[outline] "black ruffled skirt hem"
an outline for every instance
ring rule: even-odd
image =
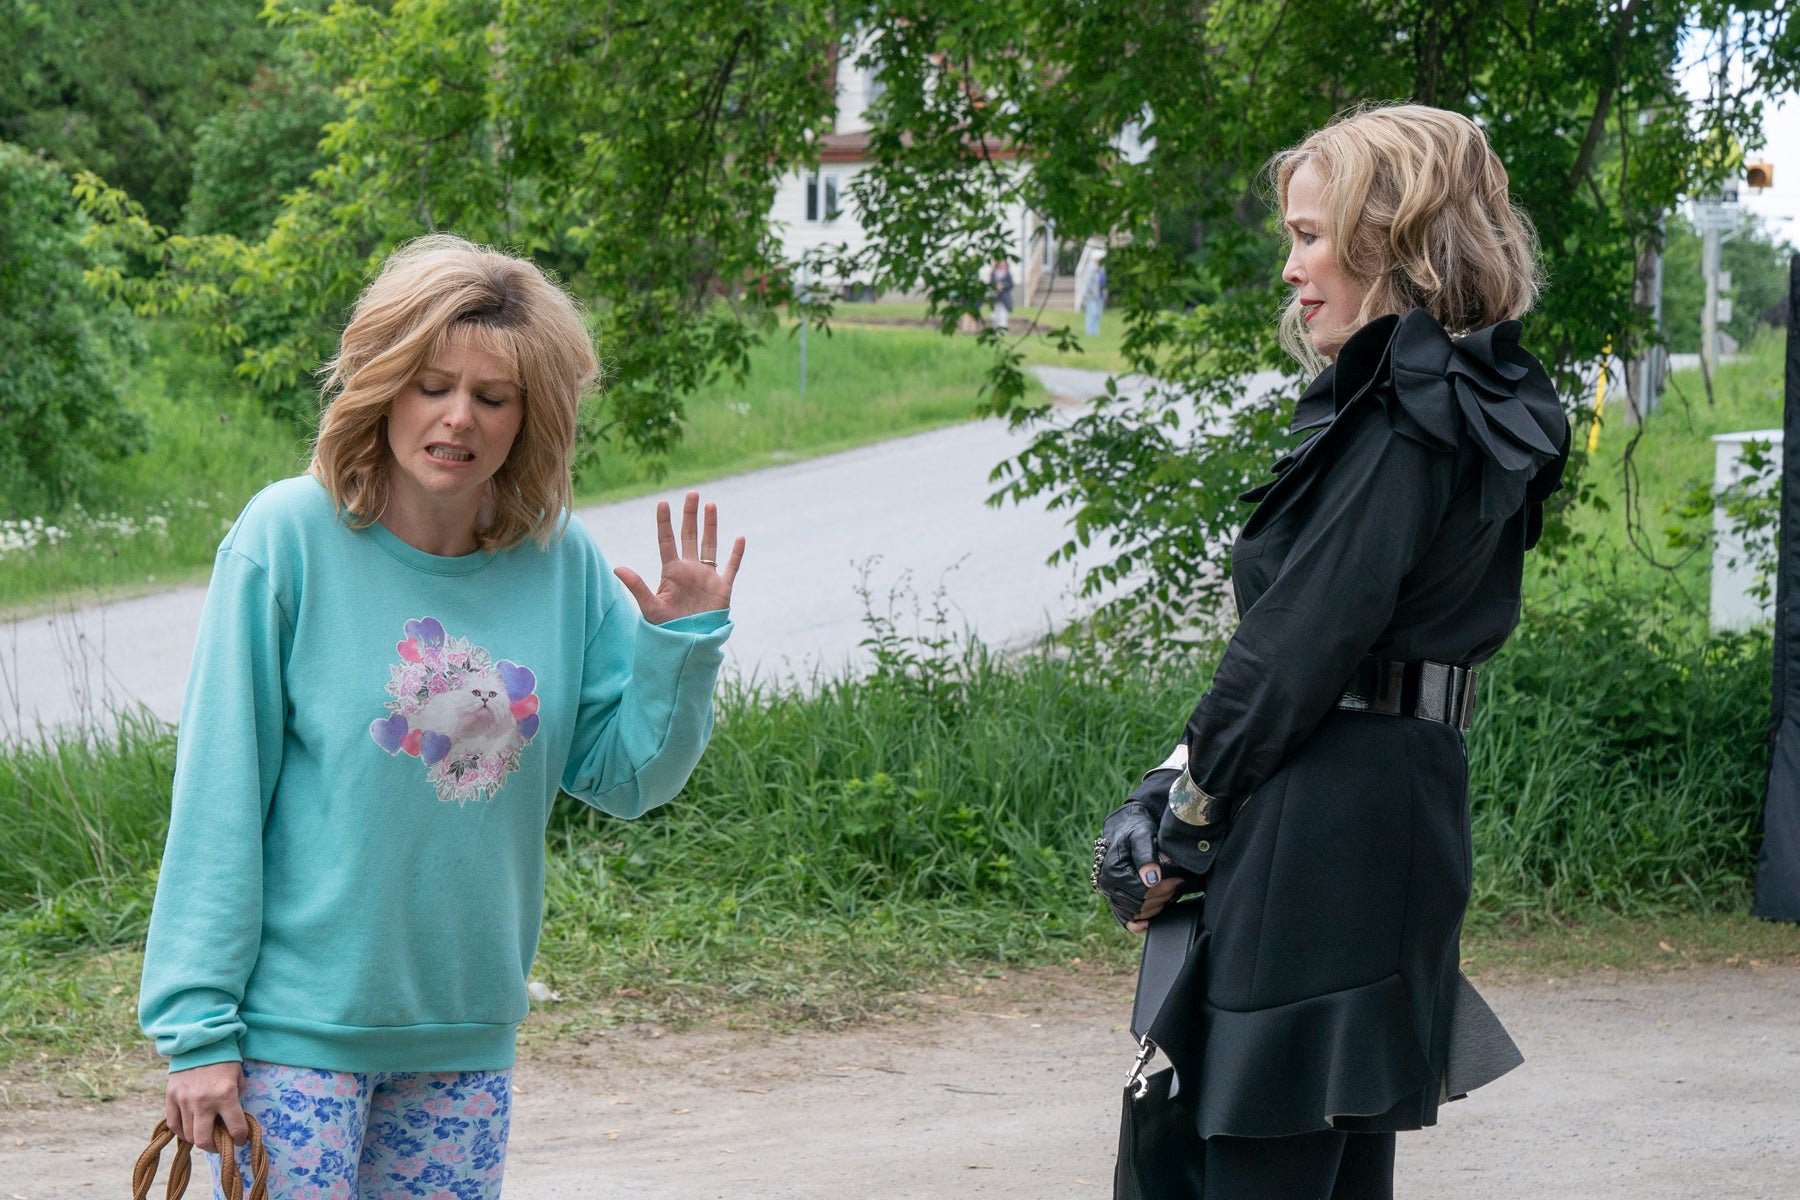
[[[1177,1060],[1177,1098],[1192,1109],[1200,1136],[1279,1137],[1317,1131],[1393,1132],[1435,1125],[1438,1106],[1500,1076],[1523,1061],[1515,1045],[1474,988],[1458,973],[1451,1001],[1446,1065],[1435,1068],[1414,1026],[1405,982],[1396,974],[1363,986],[1257,1011],[1223,1010],[1201,1001],[1199,1053]]]
[[[1395,974],[1375,983],[1274,1008],[1246,1012],[1222,1010],[1202,1002],[1203,1053],[1197,1090],[1182,1082],[1181,1091],[1194,1106],[1201,1136],[1273,1137],[1334,1128],[1342,1117],[1374,1117],[1388,1113],[1399,1100],[1428,1088],[1435,1075],[1412,1027],[1404,982]]]

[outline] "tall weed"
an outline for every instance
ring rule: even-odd
[[[1537,613],[1521,628],[1484,677],[1476,729],[1470,741],[1477,909],[1491,913],[1566,911],[1592,905],[1624,913],[1673,908],[1712,910],[1744,904],[1754,867],[1767,756],[1771,645],[1766,633],[1705,638],[1684,622],[1664,626],[1642,593],[1593,594],[1580,605]]]
[[[145,713],[119,713],[106,731],[0,747],[0,960],[11,950],[62,950],[130,944],[144,937],[167,820],[174,751],[174,730]]]
[[[681,799],[634,822],[615,821],[566,799],[553,812],[547,852],[547,910],[538,968],[567,993],[596,995],[656,983],[656,994],[694,1003],[753,998],[826,1015],[853,1010],[891,981],[948,964],[1017,961],[1122,945],[1086,882],[1089,844],[1102,816],[1166,750],[1210,673],[1210,649],[1188,648],[1157,669],[1115,657],[1096,641],[1076,639],[1009,658],[945,633],[942,621],[904,636],[892,621],[872,622],[873,673],[785,688],[732,683],[721,691],[715,738]],[[1709,640],[1664,632],[1628,597],[1536,611],[1485,674],[1471,752],[1476,877],[1473,922],[1605,910],[1630,914],[1723,909],[1743,904],[1755,860],[1770,657],[1766,636]],[[114,737],[0,749],[0,960],[22,968],[46,951],[127,945],[142,939],[166,815],[174,743],[166,727],[127,721]]]

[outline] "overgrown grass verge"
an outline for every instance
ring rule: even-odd
[[[126,394],[129,406],[147,418],[150,448],[103,471],[87,504],[50,516],[0,512],[0,614],[117,597],[204,579],[220,538],[249,498],[268,483],[304,469],[308,433],[269,416],[217,360],[186,349],[174,328],[153,322],[144,327],[150,352],[134,371]],[[843,328],[809,335],[806,395],[800,399],[798,339],[780,331],[752,352],[745,382],[721,381],[687,401],[683,441],[660,463],[624,454],[605,454],[578,482],[583,504],[658,491],[670,479],[699,482],[970,420],[992,355],[972,339],[950,339],[923,328]]]
[[[564,801],[550,828],[546,920],[537,974],[565,997],[527,1032],[544,1039],[605,1025],[704,1018],[827,1024],[890,1012],[924,988],[970,989],[990,972],[1057,963],[1126,970],[1134,950],[1086,887],[1089,844],[1100,818],[1143,767],[1158,760],[1211,672],[1208,649],[1152,668],[1079,641],[1008,659],[930,631],[909,640],[880,618],[870,624],[880,668],[868,679],[826,678],[796,690],[727,690],[712,747],[682,799],[636,823],[616,822]],[[1682,608],[1665,572],[1630,556],[1616,507],[1578,518],[1590,539],[1535,585],[1527,623],[1482,675],[1480,713],[1471,737],[1476,887],[1464,947],[1472,975],[1501,977],[1698,965],[1800,964],[1800,929],[1746,919],[1765,766],[1770,647],[1766,634],[1708,638],[1703,613]],[[142,1061],[133,1013],[141,944],[166,815],[174,743],[167,728],[126,721],[116,736],[0,750],[0,1067],[43,1056],[78,1094],[103,1089],[116,1063]],[[1759,346],[1747,363],[1722,371],[1711,416],[1670,404],[1639,445],[1647,513],[1711,472],[1706,432],[1778,424],[1778,360]]]
[[[266,414],[215,359],[193,354],[169,325],[149,322],[144,328],[149,352],[133,371],[127,389],[127,404],[146,419],[150,445],[137,455],[104,467],[88,504],[48,516],[0,513],[0,612],[55,600],[62,602],[170,586],[201,576],[210,565],[218,542],[245,502],[268,481],[295,473],[302,464],[304,435]]]
[[[1585,471],[1592,499],[1569,513],[1574,542],[1564,562],[1536,556],[1528,563],[1527,595],[1537,602],[1578,603],[1595,594],[1651,593],[1655,621],[1703,634],[1708,621],[1711,515],[1694,519],[1680,511],[1695,488],[1711,488],[1714,472],[1713,434],[1782,427],[1784,333],[1767,330],[1715,374],[1710,398],[1699,370],[1676,371],[1670,378],[1660,409],[1638,428],[1624,422],[1624,403],[1614,382],[1599,445]],[[1671,545],[1671,532],[1683,543],[1700,542],[1698,550]]]
[[[713,744],[681,800],[636,822],[617,822],[565,801],[551,821],[546,919],[536,974],[569,1002],[551,1010],[552,1029],[704,1017],[826,1024],[880,1013],[932,981],[1077,958],[1124,968],[1133,949],[1087,889],[1088,847],[1100,818],[1143,767],[1159,760],[1211,669],[1204,651],[1153,672],[1082,642],[1005,659],[936,637],[913,641],[876,622],[879,669],[867,679],[826,678],[800,690],[727,689]],[[1634,639],[1627,596],[1613,613],[1540,614],[1483,675],[1483,709],[1470,743],[1475,782],[1476,898],[1469,925],[1472,964],[1725,962],[1724,947],[1749,960],[1800,952],[1800,933],[1740,921],[1752,873],[1764,751],[1759,721],[1767,693],[1767,642]],[[8,752],[0,769],[0,1065],[24,1055],[105,1056],[130,1043],[135,951],[143,932],[166,802],[171,750],[166,731],[135,725],[111,740]]]
[[[801,347],[795,327],[776,333],[751,353],[749,370],[743,384],[724,379],[686,400],[682,439],[666,459],[650,460],[618,454],[603,454],[596,468],[584,472],[577,482],[583,504],[658,491],[669,480],[696,482],[817,456],[969,420],[975,412],[992,354],[972,339],[953,339],[921,327],[833,327],[829,334],[809,330],[806,348],[806,386],[801,396]]]

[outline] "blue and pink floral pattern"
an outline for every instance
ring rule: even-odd
[[[270,1165],[269,1200],[499,1200],[510,1120],[511,1072],[347,1073],[246,1061],[243,1107],[261,1122]],[[215,1200],[225,1200],[217,1156],[209,1155]],[[247,1196],[251,1182],[248,1146],[236,1153]]]

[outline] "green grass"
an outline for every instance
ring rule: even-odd
[[[145,327],[149,351],[133,371],[128,386],[128,403],[147,418],[150,442],[146,451],[106,468],[95,485],[100,502],[0,530],[0,612],[56,599],[62,602],[154,589],[200,577],[210,566],[219,539],[248,498],[269,481],[295,473],[303,463],[303,437],[263,412],[219,363],[188,353],[171,326],[151,323]]]
[[[1028,306],[1014,310],[1008,345],[1021,353],[1024,364],[1076,367],[1113,372],[1127,371],[1128,365],[1121,349],[1125,325],[1123,313],[1110,309],[1103,314],[1099,335],[1090,338],[1085,335],[1085,314],[1064,308]],[[833,328],[880,327],[901,321],[936,332],[938,320],[927,317],[925,302],[883,301],[871,303],[840,302],[833,311]],[[1081,348],[1079,352],[1059,352],[1053,333],[1061,329],[1073,330]],[[963,335],[956,340],[974,340]]]
[[[905,641],[879,620],[873,628],[885,666],[868,679],[822,678],[798,690],[725,689],[713,742],[682,799],[635,822],[614,821],[564,800],[550,824],[545,924],[536,973],[571,1001],[565,1024],[730,1015],[758,1021],[825,1023],[868,1016],[935,977],[1080,959],[1125,969],[1132,949],[1087,887],[1087,845],[1137,766],[1157,761],[1210,671],[1204,650],[1157,673],[1081,642],[1004,660],[936,637]],[[1477,886],[1469,923],[1477,954],[1513,962],[1501,948],[1519,939],[1546,944],[1550,962],[1579,955],[1568,929],[1639,930],[1597,937],[1606,946],[1684,920],[1724,920],[1747,904],[1764,748],[1746,735],[1767,696],[1767,641],[1616,646],[1627,602],[1607,617],[1534,622],[1483,676],[1484,712],[1472,737]],[[0,753],[0,889],[0,1064],[34,1053],[76,1055],[128,1026],[119,983],[143,934],[172,761],[167,732],[139,725],[116,740]]]
[[[1698,369],[1673,373],[1659,410],[1638,428],[1626,422],[1621,398],[1611,384],[1599,446],[1585,469],[1597,503],[1585,503],[1572,509],[1569,523],[1576,540],[1567,562],[1552,562],[1540,556],[1529,565],[1527,595],[1536,603],[1564,603],[1619,590],[1646,590],[1658,595],[1662,619],[1696,632],[1706,627],[1710,565],[1709,549],[1692,552],[1670,545],[1670,530],[1679,529],[1689,538],[1710,532],[1710,518],[1685,519],[1678,509],[1696,485],[1710,487],[1714,472],[1713,434],[1782,427],[1784,331],[1765,330],[1736,361],[1723,364],[1715,375],[1710,401]]]
[[[969,420],[975,411],[992,354],[970,338],[951,338],[917,327],[833,327],[830,332],[808,331],[806,395],[800,390],[800,342],[792,325],[753,351],[744,383],[724,379],[686,400],[682,441],[661,462],[604,454],[599,467],[577,480],[583,503],[656,492],[667,478],[694,483],[807,458]]]

